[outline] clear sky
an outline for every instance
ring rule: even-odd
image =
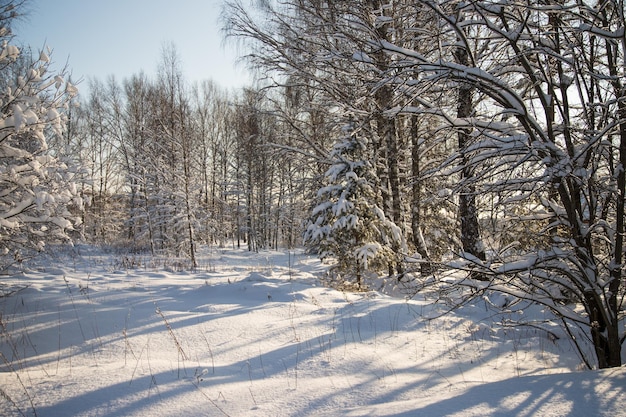
[[[235,65],[236,53],[233,44],[224,46],[219,19],[221,11],[221,0],[29,0],[28,16],[13,28],[19,42],[30,46],[35,50],[40,50],[45,45],[53,49],[52,59],[57,70],[63,67],[67,60],[74,80],[95,78],[105,81],[109,75],[114,75],[119,81],[143,70],[149,76],[156,74],[164,44],[173,43],[181,59],[184,77],[190,82],[211,79],[225,87],[237,87],[245,85],[249,79],[241,64]]]

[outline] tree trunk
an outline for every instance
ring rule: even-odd
[[[393,107],[394,94],[391,86],[385,84],[377,90],[375,96],[377,108],[376,118],[378,133],[381,143],[385,148],[387,175],[390,197],[389,206],[384,204],[384,208],[389,210],[388,214],[395,224],[404,232],[402,218],[402,203],[400,186],[398,138],[396,122],[394,118],[386,116],[384,112]],[[386,71],[389,67],[389,56],[382,51],[375,53],[376,65],[380,71]],[[377,36],[382,40],[389,40],[390,32],[387,24],[383,24],[376,27]],[[395,268],[399,280],[404,276],[404,270],[402,263],[397,260]],[[380,1],[374,0],[371,4],[372,10],[379,10],[382,6]],[[401,258],[402,247],[398,244],[394,244],[393,251]],[[393,265],[389,266],[391,276],[393,273]],[[387,203],[386,198],[382,203]]]
[[[432,273],[432,266],[430,261],[430,257],[422,232],[421,218],[420,214],[421,206],[421,196],[420,164],[419,144],[418,123],[418,116],[412,115],[411,120],[410,132],[412,147],[411,151],[412,165],[411,164],[413,181],[412,188],[411,217],[412,239],[417,252],[421,256],[422,260],[420,267],[420,271],[423,276]]]
[[[462,128],[458,130],[458,147],[462,157],[462,163],[463,167],[462,172],[461,182],[466,182],[459,195],[459,216],[461,225],[460,229],[462,248],[464,252],[484,261],[486,258],[480,237],[480,231],[478,219],[478,212],[476,204],[475,187],[470,183],[473,176],[472,169],[468,165],[468,159],[465,154],[465,149],[469,145],[471,130],[470,128]],[[460,119],[468,119],[472,114],[472,105],[473,87],[463,83],[461,83],[458,89],[457,98],[457,117]],[[469,65],[468,53],[465,47],[460,46],[456,48],[455,56],[457,63],[465,66]],[[474,277],[481,279],[478,275]]]

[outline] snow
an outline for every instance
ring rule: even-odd
[[[624,29],[625,28],[621,27],[614,31],[612,31],[600,28],[585,23],[579,24],[578,30],[585,32],[589,32],[594,35],[602,37],[608,39],[620,39],[624,37]]]
[[[494,306],[506,302],[497,292],[490,300],[480,300],[442,316],[449,306],[435,305],[427,292],[407,300],[400,288],[360,293],[341,292],[319,284],[326,268],[316,259],[301,252],[268,251],[256,253],[232,249],[204,249],[197,272],[185,271],[183,260],[106,252],[86,245],[58,251],[55,257],[24,268],[24,272],[1,278],[0,291],[10,294],[0,298],[1,329],[0,406],[3,416],[35,415],[44,416],[447,416],[626,416],[626,374],[624,368],[596,371],[580,371],[576,353],[565,337],[554,341],[539,329],[505,327]],[[531,308],[524,314],[540,314]]]
[[[367,55],[367,53],[360,51],[358,51],[353,54],[352,59],[358,62],[366,63],[371,65],[374,61]]]
[[[11,60],[15,60],[20,54],[20,49],[13,45],[7,45],[5,44],[0,52],[0,60],[5,60],[3,59],[7,58]]]
[[[47,55],[44,51],[40,51],[40,54],[39,59],[41,62],[48,63],[50,62],[50,58],[48,54]]]

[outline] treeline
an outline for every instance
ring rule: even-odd
[[[251,251],[262,248],[291,247],[301,244],[301,229],[311,186],[311,159],[290,151],[285,142],[286,127],[268,108],[268,97],[258,90],[228,91],[209,81],[190,85],[184,79],[175,48],[169,45],[164,51],[157,77],[153,80],[141,73],[120,82],[112,78],[106,81],[94,80],[88,86],[89,95],[81,98],[80,104],[71,111],[71,126],[65,137],[79,165],[87,168],[82,193],[87,202],[82,229],[84,236],[93,241],[121,246],[134,250],[188,257],[195,266],[197,246],[201,244],[247,246]]]
[[[315,209],[329,183],[329,170],[351,156],[339,154],[334,148],[346,138],[345,131],[356,115],[346,119],[345,113],[318,88],[298,83],[294,77],[285,84],[272,84],[262,79],[257,86],[229,91],[210,81],[192,84],[185,80],[175,46],[167,45],[163,51],[157,74],[153,80],[141,72],[127,79],[89,80],[83,88],[84,93],[70,105],[68,128],[61,142],[53,144],[83,168],[83,178],[76,180],[85,203],[80,233],[87,240],[129,250],[186,257],[195,265],[198,245],[235,245],[253,250],[307,245],[311,250],[332,258],[341,247],[352,253],[356,243],[330,237],[336,250],[328,252],[312,240],[309,229],[316,222]],[[440,260],[460,246],[458,212],[454,199],[439,197],[437,189],[446,187],[440,179],[424,179],[420,172],[434,166],[432,161],[444,159],[454,147],[453,136],[423,152],[424,137],[418,135],[418,120],[413,116],[383,117],[377,110],[368,121],[367,131],[359,124],[358,135],[368,135],[368,144],[356,162],[371,164],[370,194],[356,193],[364,207],[381,210],[395,235],[387,250],[372,255],[365,275],[383,271],[399,278],[407,271],[403,265],[405,257]],[[365,229],[371,228],[373,223],[362,218],[359,222]],[[432,226],[425,233],[420,226],[424,221]],[[369,236],[362,244],[376,242],[376,236]],[[340,180],[339,193],[347,187],[345,181]],[[385,252],[384,259],[372,260]]]

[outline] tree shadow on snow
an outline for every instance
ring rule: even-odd
[[[574,378],[569,374],[563,374],[521,377],[479,385],[469,388],[436,395],[437,400],[429,399],[427,395],[422,399],[418,399],[401,402],[391,402],[356,408],[341,410],[341,415],[348,417],[366,416],[395,417],[444,416],[448,415],[505,417],[512,416],[555,415],[563,417],[612,416],[615,410],[623,410],[626,405],[626,373],[621,370],[609,370],[604,372],[590,371],[577,373]],[[327,416],[334,415],[339,411],[335,411]]]

